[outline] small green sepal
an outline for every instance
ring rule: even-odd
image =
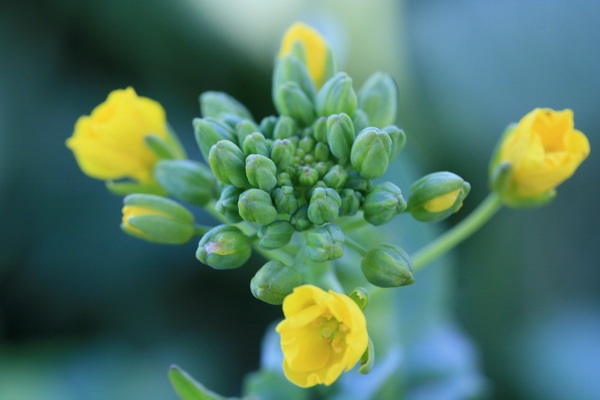
[[[358,372],[365,375],[372,371],[375,361],[375,355],[374,346],[372,341],[370,337],[369,338],[368,344],[367,348],[361,357]]]
[[[363,312],[366,308],[369,302],[369,294],[367,290],[365,288],[361,287],[356,287],[349,295],[349,296],[359,307]]]

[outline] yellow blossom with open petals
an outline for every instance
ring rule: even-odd
[[[295,288],[293,292],[284,299],[283,310],[286,319],[279,323],[276,329],[281,335],[281,346],[284,356],[283,368],[286,376],[293,383],[301,387],[309,387],[318,384],[330,385],[344,372],[349,370],[358,362],[368,346],[368,336],[365,316],[355,302],[348,296],[331,291],[326,292],[316,286],[304,285]]]
[[[556,187],[570,177],[589,154],[590,150],[589,141],[583,133],[574,129],[573,112],[568,109],[561,111],[538,107],[523,117],[516,127],[508,131],[501,142],[491,166],[492,175],[498,166],[508,165],[510,169],[508,180],[500,190],[502,198],[508,205],[515,206],[536,204],[536,199],[552,196]]]
[[[332,61],[327,43],[317,30],[301,22],[296,22],[289,27],[283,36],[279,53],[279,57],[283,57],[292,52],[294,44],[298,42],[302,45],[304,51],[305,63],[308,72],[317,88],[321,87],[325,81]]]
[[[145,137],[150,134],[166,140],[169,135],[166,120],[165,111],[159,103],[148,98],[138,96],[132,87],[122,90],[112,91],[105,102],[97,106],[90,115],[80,117],[76,123],[73,135],[67,140],[66,144],[73,152],[80,167],[85,174],[96,179],[107,180],[115,180],[123,178],[130,178],[142,183],[152,182],[152,170],[158,159],[145,143]]]

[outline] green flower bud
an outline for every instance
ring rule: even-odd
[[[308,208],[309,208],[308,204],[304,204],[293,214],[290,221],[297,231],[304,231],[312,227],[312,223],[308,217]]]
[[[201,112],[204,117],[208,117],[221,118],[221,114],[230,114],[235,115],[243,119],[254,120],[251,114],[244,105],[226,93],[213,91],[208,91],[200,94],[200,102]]]
[[[236,227],[227,225],[219,225],[207,232],[200,240],[196,254],[197,259],[203,263],[215,269],[233,269],[242,266],[249,258],[251,254],[251,246],[250,239],[240,230]]]
[[[291,165],[292,158],[295,152],[295,147],[291,140],[285,139],[281,140],[277,138],[273,143],[271,150],[270,158],[275,164],[278,170],[283,170]]]
[[[312,194],[308,210],[308,217],[313,224],[320,225],[335,221],[337,218],[339,213],[339,209],[341,205],[341,199],[339,195],[335,190],[328,188],[316,188]]]
[[[293,268],[288,266],[277,260],[272,260],[263,265],[252,279],[250,285],[252,294],[258,299],[273,305],[281,305],[285,297],[292,292],[294,288],[302,284],[302,278],[300,273]]]
[[[284,186],[293,186],[293,185],[290,174],[286,172],[283,172],[277,175],[277,186],[281,187]]]
[[[314,168],[317,172],[319,176],[320,177],[324,177],[329,170],[329,166],[324,162],[320,161],[315,164]],[[318,143],[321,144],[323,143]]]
[[[392,146],[390,154],[390,161],[397,157],[401,150],[405,147],[406,141],[406,136],[403,130],[396,126],[393,125],[382,128],[382,131],[386,132],[390,137],[392,141]]]
[[[262,119],[259,126],[259,131],[267,138],[272,138],[274,137],[274,133],[275,127],[278,121],[278,117],[271,115],[273,116],[268,116]]]
[[[317,142],[317,143],[314,150],[314,156],[316,161],[320,162],[324,162],[328,160],[330,155],[329,146],[326,144],[321,142]]]
[[[356,95],[352,87],[352,79],[344,72],[338,72],[323,85],[316,97],[316,108],[318,116],[327,116],[334,114],[345,113],[352,117],[357,107],[357,100]]]
[[[354,125],[355,131],[359,132],[366,128],[370,126],[367,114],[362,110],[359,107],[355,112],[352,118],[353,123]]]
[[[343,256],[345,237],[343,232],[337,225],[329,224],[321,227],[315,228],[308,232],[306,250],[308,257],[313,261],[318,262],[322,262],[339,258]]]
[[[382,72],[376,72],[364,83],[358,94],[358,105],[367,115],[370,126],[381,127],[393,124],[396,118],[396,113],[398,105],[398,91],[396,83],[390,75]]]
[[[327,117],[319,117],[313,124],[313,136],[316,141],[323,143],[327,143]]]
[[[226,140],[221,140],[214,145],[210,150],[208,160],[211,168],[215,177],[225,184],[231,184],[237,187],[244,188],[250,186],[246,175],[245,166],[245,155],[233,142]]]
[[[287,185],[279,188],[274,189],[272,193],[272,198],[278,214],[282,214],[291,215],[297,211],[299,206],[298,201],[295,195],[294,189],[291,185]]]
[[[437,172],[425,176],[411,185],[408,208],[414,218],[420,221],[431,222],[439,221],[448,217],[457,211],[462,207],[463,202],[470,190],[470,184],[457,175],[449,172]]]
[[[260,227],[257,233],[259,240],[259,245],[263,248],[269,250],[277,249],[287,245],[290,241],[295,230],[291,223],[287,221],[279,220],[265,226]]]
[[[399,187],[391,182],[384,182],[373,187],[366,195],[363,206],[364,218],[373,225],[382,225],[392,220],[397,215],[405,210],[407,206]]]
[[[362,177],[368,179],[373,179],[381,176],[386,172],[390,160],[390,156],[392,149],[392,142],[390,136],[385,132],[376,128],[370,127],[360,132],[352,146],[351,155],[351,163],[357,170]]]
[[[271,197],[268,193],[260,189],[250,189],[243,192],[239,197],[238,206],[240,216],[247,222],[257,222],[262,225],[268,225],[276,219],[277,215],[277,211],[272,202]]]
[[[338,165],[334,165],[328,172],[324,177],[323,180],[328,187],[335,189],[339,189],[343,187],[348,179],[348,172],[342,167]]]
[[[265,191],[269,192],[277,185],[276,168],[275,163],[270,159],[262,155],[256,154],[251,154],[246,159],[246,175],[251,185]]]
[[[172,195],[182,200],[191,204],[203,206],[216,197],[216,181],[210,169],[205,165],[197,162],[186,160],[161,160],[154,166],[154,175],[159,184]]]
[[[235,135],[232,129],[227,124],[212,118],[203,118],[205,119],[195,118],[193,123],[196,141],[203,156],[204,160],[208,160],[210,150],[219,140],[228,140],[235,143]]]
[[[305,153],[309,153],[312,152],[315,146],[315,141],[312,137],[308,136],[304,136],[300,141],[299,144],[299,148],[305,151]]]
[[[309,99],[313,100],[316,94],[316,90],[313,82],[308,73],[304,64],[297,58],[292,55],[287,55],[277,60],[275,66],[273,74],[273,97],[275,100],[278,89],[284,84],[288,82],[295,82]]]
[[[382,244],[376,248],[369,250],[362,261],[361,266],[362,271],[367,280],[373,285],[381,287],[395,287],[409,285],[414,282],[412,262],[406,252],[398,246],[387,244]]]
[[[363,200],[363,196],[360,192],[349,189],[344,189],[341,194],[342,203],[339,212],[340,216],[351,216],[356,215],[360,208]]]
[[[163,244],[182,244],[188,242],[194,234],[194,217],[188,210],[178,203],[172,200],[159,196],[147,194],[131,194],[124,198],[123,216],[121,225],[121,229],[128,234],[152,242]]]
[[[324,189],[328,187],[327,186],[323,181],[319,180],[311,187],[305,192],[305,198],[307,202],[310,202],[310,200],[315,189],[320,188]]]
[[[244,119],[237,115],[229,113],[223,113],[219,115],[219,120],[233,129],[237,126],[237,124],[243,121],[244,121]]]
[[[154,154],[158,160],[167,159],[172,160],[183,159],[187,158],[184,150],[176,135],[168,128],[169,135],[165,138],[163,138],[153,134],[147,134],[144,138],[144,143]]]
[[[284,139],[292,137],[296,135],[298,128],[296,122],[291,118],[286,115],[279,116],[279,118],[273,132],[273,139]]]
[[[345,187],[364,193],[366,193],[370,188],[370,181],[363,178],[355,172],[351,172],[346,183]]]
[[[260,131],[256,124],[249,120],[242,120],[236,124],[235,129],[236,134],[237,142],[243,144],[247,136],[248,136],[255,132]]]
[[[350,117],[346,114],[342,113],[342,114],[331,115],[327,120],[327,142],[332,154],[340,160],[344,161],[349,158],[355,137],[354,125]]]
[[[278,86],[275,102],[276,109],[282,114],[290,117],[297,121],[301,124],[306,126],[311,124],[315,118],[314,106],[309,97],[305,94],[297,83],[293,82],[288,82]]]
[[[264,136],[259,132],[254,132],[245,138],[242,147],[243,152],[247,156],[253,154],[257,154],[262,155],[268,157],[270,153],[270,150],[267,142]]]
[[[319,176],[318,172],[314,169],[309,167],[301,167],[300,169],[299,167],[299,172],[298,179],[300,183],[301,184],[305,186],[311,186],[315,184],[318,180]]]
[[[234,223],[243,221],[239,214],[238,204],[239,198],[243,190],[231,185],[224,188],[224,189],[221,193],[220,197],[215,206],[216,210],[224,216],[229,222]]]

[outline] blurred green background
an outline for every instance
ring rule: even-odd
[[[280,35],[290,23],[299,19],[314,25],[328,37],[343,68],[354,78],[356,88],[375,70],[386,70],[398,80],[400,91],[399,125],[408,132],[408,149],[423,174],[443,169],[457,172],[474,187],[462,210],[441,227],[454,225],[486,196],[487,159],[503,128],[535,107],[573,108],[576,127],[588,135],[593,152],[574,177],[559,188],[555,202],[537,210],[506,210],[452,254],[453,268],[445,276],[453,294],[447,305],[477,349],[480,369],[487,378],[491,399],[600,399],[600,256],[599,199],[600,162],[596,156],[600,123],[600,3],[596,0],[413,0],[399,1],[137,0],[28,0],[0,3],[0,214],[3,226],[0,247],[0,399],[15,400],[177,399],[165,375],[170,363],[179,364],[210,387],[229,396],[239,394],[243,375],[258,368],[260,340],[269,322],[280,317],[280,309],[254,300],[247,286],[256,268],[217,272],[200,264],[194,257],[196,242],[182,247],[157,246],[128,237],[119,230],[121,199],[107,193],[102,183],[83,176],[64,143],[79,115],[88,114],[113,89],[133,86],[139,94],[160,101],[192,158],[201,159],[192,135],[191,119],[199,115],[197,95],[205,90],[224,90],[245,103],[258,119],[275,112],[270,101],[270,71]],[[423,351],[426,362],[435,364],[440,353]],[[425,393],[413,394],[410,399],[443,399]],[[251,266],[262,262],[256,255]]]

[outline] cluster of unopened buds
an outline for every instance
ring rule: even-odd
[[[205,92],[199,97],[202,117],[193,120],[195,138],[206,164],[190,160],[166,122],[163,108],[152,100],[138,96],[132,88],[114,91],[90,116],[81,117],[67,145],[72,149],[82,170],[90,176],[107,181],[109,190],[125,196],[121,229],[130,235],[161,244],[181,244],[200,236],[196,258],[214,269],[235,269],[247,263],[253,248],[268,259],[251,281],[250,288],[256,298],[275,305],[283,304],[284,320],[277,326],[284,358],[283,369],[287,378],[298,386],[329,385],[360,361],[360,372],[368,373],[372,366],[372,348],[363,311],[368,302],[368,289],[357,288],[347,294],[327,264],[344,256],[348,247],[358,256],[366,287],[396,287],[414,283],[413,271],[462,240],[504,204],[512,207],[537,206],[553,198],[555,187],[570,176],[590,152],[586,136],[573,128],[572,112],[535,109],[518,124],[509,128],[499,145],[490,167],[492,194],[484,206],[472,216],[470,224],[427,246],[412,259],[398,244],[386,243],[367,249],[349,233],[357,227],[385,225],[402,212],[425,222],[441,221],[460,209],[471,187],[458,175],[446,171],[431,173],[416,181],[405,192],[392,181],[378,181],[405,147],[407,135],[396,125],[397,87],[391,75],[375,72],[356,93],[351,79],[345,72],[337,72],[332,52],[317,31],[298,22],[285,33],[273,72],[273,101],[279,114],[256,120],[245,106],[224,92]],[[182,203],[203,208],[221,222],[216,227],[196,223],[193,214]]]

